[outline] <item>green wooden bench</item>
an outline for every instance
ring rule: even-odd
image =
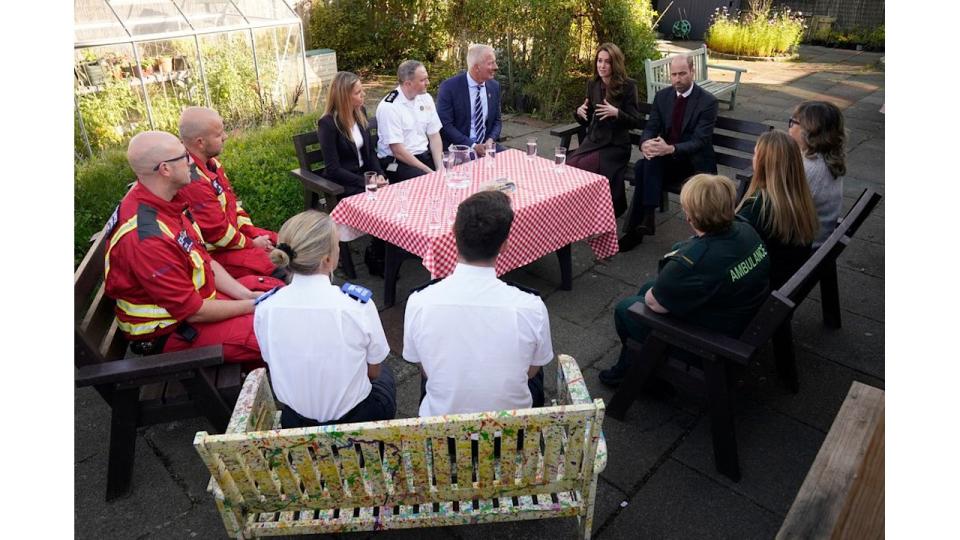
[[[702,89],[712,94],[721,101],[728,104],[730,111],[734,108],[741,75],[748,70],[730,66],[724,66],[708,63],[708,52],[705,46],[685,54],[694,58],[694,80]],[[670,57],[657,60],[648,59],[644,60],[647,98],[648,103],[652,103],[656,92],[671,85],[670,74]],[[719,81],[708,79],[708,68],[720,70],[731,71],[735,73],[733,82]],[[720,98],[729,95],[726,100]]]
[[[311,534],[454,525],[560,517],[578,517],[580,537],[590,539],[598,475],[606,466],[606,445],[601,432],[604,410],[603,400],[591,400],[575,359],[560,354],[558,370],[558,404],[551,407],[279,430],[279,413],[264,369],[255,370],[247,377],[227,429],[222,436],[198,431],[193,444],[212,475],[208,491],[212,492],[229,536],[240,538],[274,535]]]

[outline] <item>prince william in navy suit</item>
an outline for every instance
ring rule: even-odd
[[[467,71],[452,77],[442,82],[439,88],[437,103],[437,112],[442,124],[441,133],[444,149],[452,144],[463,145],[474,148],[479,156],[484,156],[486,143],[494,142],[499,138],[502,127],[500,112],[500,87],[494,77],[498,68],[493,48],[487,45],[474,44],[469,47],[467,55]]]

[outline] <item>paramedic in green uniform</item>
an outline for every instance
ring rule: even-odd
[[[643,286],[638,293],[619,302],[615,309],[615,327],[624,346],[615,366],[600,373],[600,381],[611,386],[619,386],[631,363],[625,345],[628,336],[642,343],[650,331],[627,314],[627,310],[634,302],[643,301],[653,311],[674,316],[684,321],[735,337],[739,336],[768,295],[770,263],[763,241],[749,224],[735,220],[736,189],[732,181],[723,176],[699,174],[687,181],[680,194],[680,200],[686,220],[694,231],[694,237],[678,244],[660,260],[658,277]]]

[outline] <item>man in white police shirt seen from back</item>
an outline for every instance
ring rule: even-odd
[[[500,191],[481,191],[467,198],[459,205],[454,226],[459,258],[453,274],[422,287],[408,298],[405,314],[403,358],[419,365],[425,380],[425,396],[420,403],[419,416],[429,416],[540,407],[544,401],[543,373],[541,368],[554,358],[547,308],[535,291],[511,285],[497,278],[495,266],[498,255],[506,245],[513,218],[509,197]]]
[[[429,81],[426,69],[420,61],[407,60],[398,67],[399,86],[384,97],[378,105],[376,112],[378,136],[377,155],[388,179],[393,183],[432,172],[442,164],[442,143],[440,134],[441,124],[433,98],[426,92]]]

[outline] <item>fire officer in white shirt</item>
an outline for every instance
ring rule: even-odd
[[[506,244],[513,218],[509,196],[497,191],[481,191],[464,200],[458,208],[454,228],[459,256],[458,263],[452,275],[423,287],[409,297],[405,312],[403,358],[419,365],[425,379],[425,396],[421,402],[419,416],[428,416],[526,408],[543,405],[544,397],[542,367],[551,361],[554,355],[546,306],[536,293],[510,285],[497,278],[495,267],[497,257]]]
[[[393,183],[433,172],[442,164],[442,143],[440,134],[441,124],[433,98],[426,92],[429,81],[426,69],[420,61],[407,60],[398,67],[399,86],[384,97],[378,105],[376,112],[378,136],[377,155],[388,179]]]

